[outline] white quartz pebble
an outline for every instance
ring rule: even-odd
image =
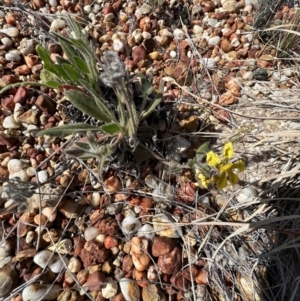
[[[12,115],[5,117],[3,121],[3,127],[9,129],[19,129],[20,125],[20,124],[15,121],[17,120],[15,120],[13,115]]]
[[[99,232],[97,228],[93,227],[89,227],[85,229],[84,233],[84,237],[86,241],[90,241],[94,239],[98,236]]]

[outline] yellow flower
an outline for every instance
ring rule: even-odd
[[[245,162],[241,160],[239,160],[233,163],[225,164],[219,168],[219,178],[217,183],[217,187],[218,189],[222,189],[226,187],[228,184],[228,182],[233,185],[237,184],[239,180],[239,178],[237,174],[232,171],[235,169],[236,169],[241,172],[245,170]]]
[[[233,156],[234,152],[232,143],[229,142],[224,145],[222,157],[221,159],[218,154],[214,153],[213,151],[209,151],[206,156],[206,161],[209,166],[214,168],[218,170],[218,175],[208,178],[198,170],[196,170],[197,176],[200,181],[201,185],[206,188],[211,185],[216,185],[218,189],[222,189],[226,187],[229,183],[233,185],[237,184],[239,180],[238,176],[233,170],[237,169],[239,171],[245,171],[245,162],[241,160],[231,163],[227,163]]]

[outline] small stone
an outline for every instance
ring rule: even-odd
[[[23,39],[20,43],[20,52],[25,56],[26,56],[30,54],[34,53],[36,44],[36,41],[32,39]]]
[[[257,198],[258,192],[254,187],[250,186],[242,189],[236,197],[239,203],[243,203],[252,201],[256,196]]]
[[[42,170],[38,172],[37,175],[38,181],[41,183],[46,183],[49,177],[48,172],[46,170]]]
[[[131,235],[135,233],[140,229],[142,225],[139,219],[138,219],[133,216],[128,216],[122,221],[121,228],[124,234]]]
[[[121,189],[122,188],[122,184],[119,177],[114,175],[110,177],[104,181],[105,187],[107,192],[112,193],[117,191]]]
[[[134,281],[130,279],[126,278],[122,278],[119,283],[121,291],[126,301],[140,301],[140,290],[138,284]]]
[[[181,154],[185,153],[191,147],[191,143],[187,140],[184,138],[180,136],[175,136],[173,139],[173,149],[176,153]]]
[[[199,127],[200,121],[198,117],[194,115],[193,115],[185,119],[180,121],[180,125],[186,129],[187,131],[191,132],[195,132],[197,131]]]
[[[140,8],[136,10],[135,14],[138,15],[138,14],[143,15],[145,15],[151,13],[153,9],[152,6],[146,3],[143,3],[141,7]]]
[[[13,99],[14,103],[18,103],[23,104],[26,100],[28,95],[28,91],[27,88],[20,86],[17,91]]]
[[[17,159],[12,159],[8,162],[7,166],[9,173],[12,174],[17,172],[23,169],[23,164],[21,160]]]
[[[153,217],[153,226],[155,231],[157,235],[162,236],[173,238],[178,238],[180,237],[179,231],[180,233],[181,229],[178,225],[177,227],[174,221],[173,223],[165,214],[159,214]]]
[[[181,268],[182,266],[182,252],[180,248],[178,247],[174,247],[174,249],[170,252],[164,255],[159,256],[157,264],[159,271],[162,273],[170,275],[177,273]]]
[[[103,298],[109,299],[113,297],[117,294],[118,290],[118,284],[113,279],[109,278],[108,277],[107,282],[108,282],[105,287],[101,290]]]
[[[88,277],[86,284],[85,282],[84,287],[86,287],[91,291],[99,291],[106,280],[106,279],[105,275],[101,272],[98,271],[93,273]]]
[[[75,257],[71,257],[68,264],[68,269],[69,269],[71,273],[76,273],[80,271],[82,265],[79,259]]]
[[[124,42],[119,39],[114,39],[113,42],[113,46],[112,44],[113,50],[114,50],[119,53],[119,52],[123,52],[124,50],[124,46],[125,48]]]
[[[0,11],[0,19],[3,19],[5,17],[5,13],[2,11]]]
[[[238,8],[238,4],[236,0],[221,0],[221,4],[224,10],[231,12],[233,12]]]
[[[20,125],[16,120],[15,120],[13,115],[12,115],[5,117],[3,121],[3,127],[9,129],[19,129]]]
[[[253,72],[251,71],[247,71],[243,74],[243,78],[242,76],[243,80],[249,81],[247,80],[252,80],[254,76]]]
[[[19,35],[19,30],[15,27],[8,27],[10,28],[1,29],[0,32],[4,33],[10,37],[15,38]]]
[[[37,110],[31,109],[18,116],[17,122],[18,121],[20,123],[30,124],[37,125],[38,123],[38,114]]]
[[[29,75],[31,73],[31,69],[25,64],[26,65],[22,65],[15,68],[14,71],[16,75]]]
[[[173,35],[174,35],[174,39],[181,40],[183,40],[185,38],[185,34],[183,30],[176,28],[175,30],[174,28]]]
[[[94,227],[91,226],[91,227],[86,228],[84,232],[84,237],[86,241],[90,241],[96,238],[99,233],[98,229]]]
[[[5,54],[5,59],[9,61],[18,62],[22,59],[21,58],[19,54],[15,51],[11,51]]]
[[[83,209],[83,206],[78,205],[73,202],[75,201],[71,199],[67,199],[63,205],[59,208],[60,213],[61,213],[67,218],[78,218],[80,215]]]
[[[49,5],[53,7],[57,7],[58,3],[57,5],[57,0],[49,0]]]
[[[150,53],[149,52],[148,59],[152,61],[157,60],[158,60],[160,56],[160,52],[159,51],[155,51]]]
[[[37,99],[35,103],[35,104],[43,113],[50,114],[55,114],[56,110],[54,103],[51,100],[51,99],[46,96],[42,95],[40,95]]]
[[[218,22],[218,20],[213,18],[209,18],[207,21],[207,23],[210,27],[214,27]]]
[[[139,46],[134,47],[132,51],[132,58],[135,63],[138,63],[142,61],[147,59],[147,52],[144,46],[143,45],[139,45]]]
[[[105,15],[103,19],[104,24],[105,23],[108,23],[112,21],[115,17],[113,13],[109,13]]]
[[[254,79],[261,81],[267,81],[268,77],[268,75],[267,70],[262,68],[260,68],[256,69],[253,73]]]
[[[216,63],[214,59],[210,58],[204,58],[202,59],[201,60],[201,64],[203,64],[206,68],[210,69],[215,67],[216,65]]]
[[[142,288],[142,300],[145,301],[161,301],[166,300],[166,297],[158,286],[154,284],[150,284],[147,286]]]
[[[50,245],[47,249],[50,251],[54,252],[54,251],[59,253],[63,255],[68,254],[69,254],[73,246],[72,241],[69,239],[62,239],[62,240],[54,244]]]
[[[42,209],[42,214],[47,218],[49,222],[53,222],[55,219],[57,215],[57,210],[52,207],[46,207]]]
[[[199,35],[201,35],[203,32],[203,27],[202,27],[198,25],[194,25],[193,28],[193,30],[194,34]]]
[[[32,54],[28,54],[28,55],[24,57],[26,63],[29,68],[32,69],[32,67],[38,63],[39,59],[40,58],[36,55]]]
[[[58,31],[59,30],[65,28],[66,24],[64,20],[60,19],[56,19],[54,20],[53,20],[50,26],[50,30],[54,31]]]
[[[231,45],[236,48],[237,47],[240,45],[240,42],[238,38],[233,38],[231,42]]]
[[[147,224],[144,225],[138,230],[137,235],[140,237],[145,237],[147,240],[152,241],[155,235],[155,233],[154,229],[151,225]]]
[[[176,240],[172,238],[156,236],[157,237],[154,237],[152,248],[152,255],[156,257],[158,257],[162,255],[166,255],[168,253],[172,251],[176,244]]]
[[[176,58],[177,54],[176,51],[172,50],[171,52],[170,50],[170,58],[174,58],[172,59]]]
[[[216,37],[213,37],[208,40],[208,45],[214,46],[219,45],[221,38],[218,36],[214,36]]]

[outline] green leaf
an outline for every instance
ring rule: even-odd
[[[40,78],[44,84],[47,84],[49,82],[55,82],[60,84],[61,86],[61,82],[57,76],[53,73],[46,69],[42,69],[40,74]]]
[[[56,127],[43,130],[38,133],[39,136],[45,135],[52,136],[61,137],[65,137],[72,134],[83,133],[87,132],[88,131],[99,132],[100,128],[88,124],[82,123],[79,123],[75,124],[69,124]]]
[[[73,82],[73,80],[61,65],[55,65],[51,67],[52,68],[48,70],[63,80],[60,82]]]
[[[89,74],[90,72],[90,71],[86,62],[84,61],[79,57],[76,57],[74,58],[76,66],[80,72],[81,72],[85,74]]]
[[[79,148],[86,151],[90,151],[90,145],[88,143],[80,142],[74,142],[75,145]]]
[[[111,155],[112,151],[112,146],[111,148],[110,144],[106,144],[101,147],[101,154],[99,154],[98,159],[99,157],[98,167],[99,175],[101,179],[102,181],[103,179],[103,172],[104,164],[107,158]]]
[[[196,154],[199,155],[205,155],[208,151],[209,147],[207,146],[209,146],[209,142],[206,142],[203,144],[197,149]]]
[[[65,71],[69,77],[72,82],[76,84],[79,83],[79,79],[81,76],[80,72],[71,65],[67,64],[63,64],[62,66]]]
[[[109,110],[107,111],[104,105],[101,108],[99,105],[99,100],[96,101],[94,98],[82,92],[73,90],[70,90],[65,93],[71,103],[84,113],[98,120],[109,123],[112,121],[110,117],[111,113]]]
[[[68,64],[69,64],[71,63],[67,60],[59,56],[57,56],[56,59],[57,65]]]
[[[121,129],[119,125],[115,123],[109,123],[101,126],[101,130],[111,135],[113,135],[121,131]]]
[[[44,63],[44,68],[47,69],[51,66],[55,64],[54,63],[51,59],[49,54],[45,48],[39,45],[37,46],[36,47],[36,51],[40,58]]]
[[[148,108],[140,113],[140,121],[148,117],[155,109],[159,104],[161,102],[162,98],[162,94],[160,93],[159,92],[156,96],[156,97],[152,103],[148,106]]]

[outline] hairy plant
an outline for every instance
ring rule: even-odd
[[[66,153],[83,159],[96,158],[99,162],[99,171],[101,176],[104,164],[107,158],[115,152],[118,148],[135,153],[142,149],[138,138],[139,126],[156,108],[161,101],[161,93],[154,94],[151,79],[143,75],[137,76],[134,83],[129,77],[121,60],[115,52],[109,50],[103,54],[102,59],[98,64],[102,71],[99,75],[96,59],[94,52],[93,45],[87,40],[80,27],[74,20],[69,17],[68,22],[70,30],[70,36],[66,37],[54,32],[52,34],[62,47],[64,53],[67,59],[57,56],[55,64],[45,48],[38,45],[36,50],[44,65],[40,76],[42,84],[51,88],[61,90],[70,102],[83,113],[99,121],[100,126],[96,126],[86,123],[80,123],[68,124],[40,131],[39,135],[45,135],[61,137],[76,134],[85,135],[87,139],[83,142],[75,142],[71,149],[66,149]],[[112,90],[117,99],[116,104],[110,103],[105,99],[100,87],[101,81],[107,88]],[[1,92],[11,87],[6,87]],[[33,83],[37,85],[41,83]]]
[[[273,19],[276,13],[280,8],[286,1],[284,0],[259,0],[258,3],[258,8],[257,8],[253,24],[254,29],[264,29],[268,27]]]

